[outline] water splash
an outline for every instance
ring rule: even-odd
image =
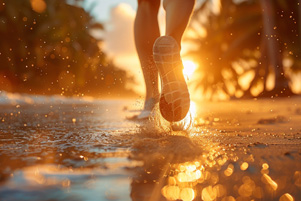
[[[184,132],[188,135],[193,127],[194,120],[196,115],[196,105],[192,100],[190,103],[190,109],[187,114],[185,118],[183,120],[175,122],[169,122],[163,118],[161,114],[160,113],[159,104],[156,104],[156,105],[152,111],[151,116],[147,125],[146,126],[147,130],[155,131],[161,133],[170,133],[174,131],[178,132],[179,131]]]

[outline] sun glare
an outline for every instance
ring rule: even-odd
[[[183,60],[183,64],[184,68],[183,70],[183,74],[189,78],[191,78],[193,74],[197,67],[196,63],[192,62],[194,61],[188,60]]]

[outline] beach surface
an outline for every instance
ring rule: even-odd
[[[63,98],[59,96],[36,96],[12,94],[1,92],[0,99],[0,201],[24,200],[37,201],[45,200],[98,201],[115,200],[119,201],[203,200],[207,201],[216,200],[228,201],[263,200],[296,201],[301,200],[301,97],[242,100],[236,100],[221,102],[195,102],[189,124],[182,132],[180,125],[172,126],[161,119],[156,110],[149,121],[133,121],[128,119],[143,107],[141,102],[136,100],[106,100]]]

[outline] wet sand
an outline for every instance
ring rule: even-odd
[[[135,101],[123,100],[92,101],[87,103],[69,102],[61,103],[54,99],[46,103],[14,104],[5,104],[0,106],[0,200],[121,200],[149,201],[166,200],[221,200],[225,201],[240,200],[301,200],[301,97],[294,98],[255,100],[240,100],[212,103],[198,102],[195,109],[196,113],[192,128],[186,132],[169,130],[169,125],[155,118],[151,121],[138,122],[127,120],[127,116],[133,115],[132,111],[142,106]]]

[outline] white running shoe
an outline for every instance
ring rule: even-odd
[[[144,105],[143,111],[142,109],[138,115],[135,115],[131,117],[129,117],[126,119],[133,120],[148,120],[152,113],[152,111],[158,101],[158,99],[152,98],[148,98],[150,99],[145,100]]]
[[[159,105],[160,111],[162,115],[167,121],[172,122],[179,121],[184,119],[189,110],[190,104],[190,98],[186,82],[182,72],[183,68],[182,60],[181,60],[179,47],[176,41],[173,37],[169,36],[162,36],[157,39],[154,44],[153,49],[153,53],[154,61],[158,69],[160,75],[161,83],[162,88],[159,101]]]

